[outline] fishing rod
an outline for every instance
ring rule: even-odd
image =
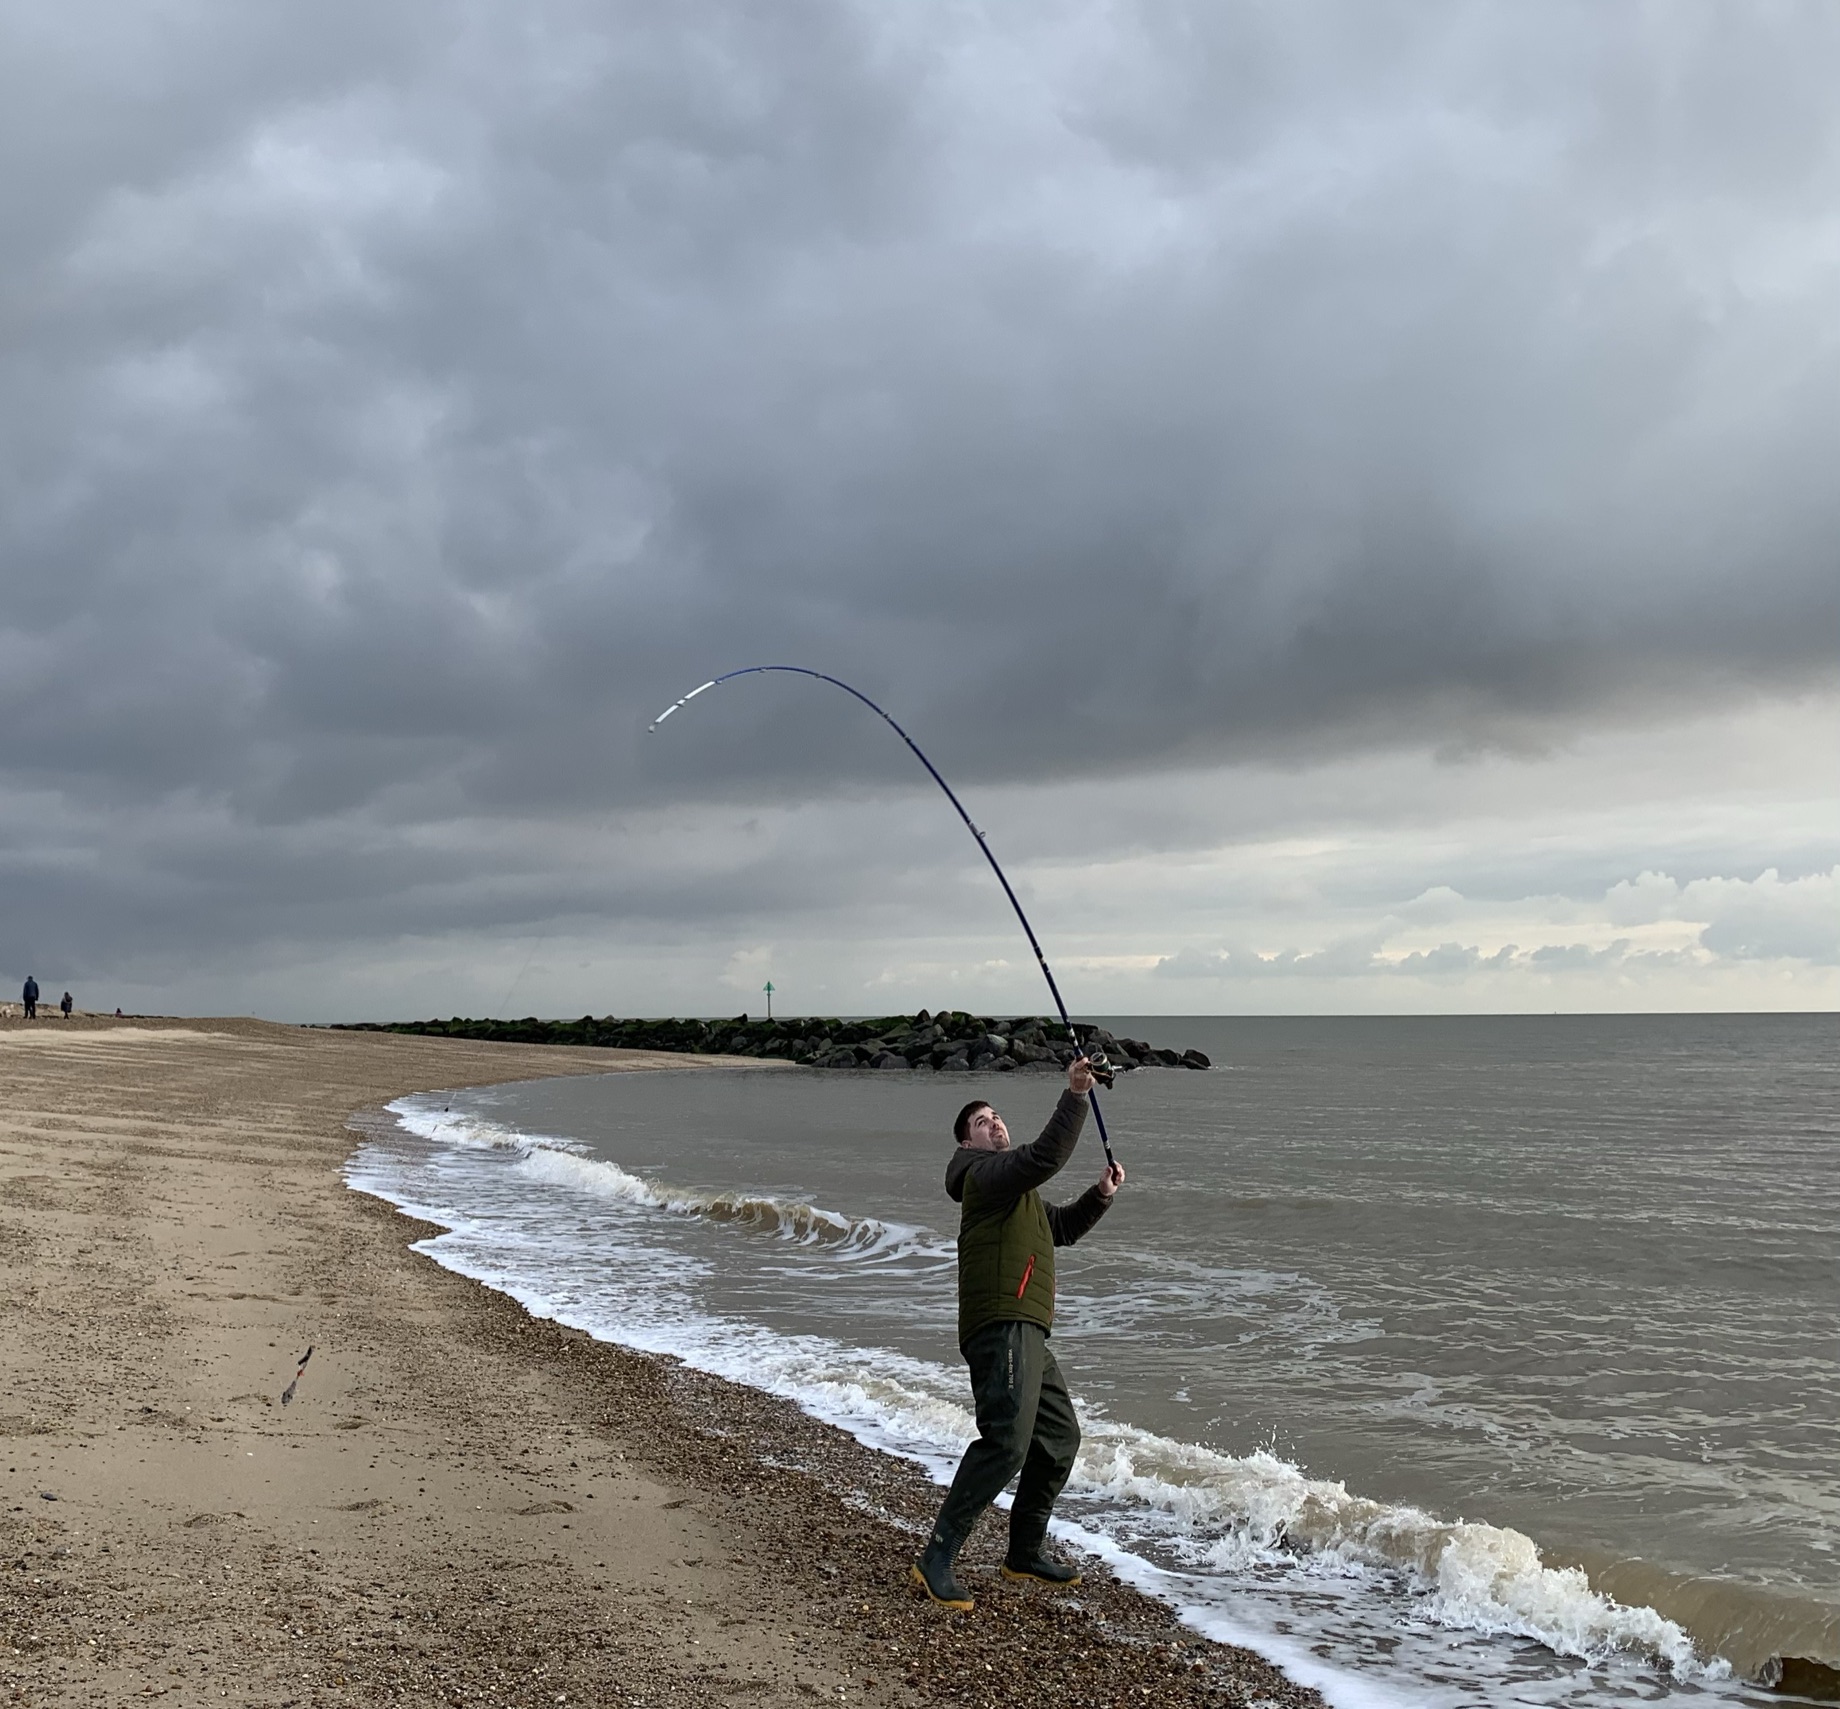
[[[654,733],[675,712],[706,691],[736,678],[754,674],[782,673],[803,675],[838,687],[870,709],[895,731],[944,793],[975,840],[1006,895],[1022,927],[1053,998],[1061,1020],[1077,1052],[1089,1055],[1077,1034],[1041,945],[1011,884],[989,846],[985,833],[977,826],[955,792],[905,729],[885,710],[861,691],[837,678],[811,668],[787,665],[768,665],[738,669],[709,680],[668,706],[647,728]],[[1116,1163],[1095,1089],[1087,1091],[1108,1166]],[[1090,1058],[1097,1075],[1110,1085],[1110,1068],[1102,1052]]]

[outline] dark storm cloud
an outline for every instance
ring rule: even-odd
[[[648,743],[644,721],[718,668],[781,658],[834,670],[885,696],[957,776],[999,781],[1381,743],[1532,744],[1585,718],[1789,686],[1831,673],[1840,636],[1836,435],[1840,20],[1831,9],[1128,5],[912,11],[838,4],[252,6],[89,2],[13,14],[0,48],[6,238],[0,378],[5,776],[90,814],[161,813],[213,842],[257,908],[317,836],[353,889],[404,884],[414,826],[907,775],[885,732],[808,684],[740,684]],[[160,853],[126,850],[112,883],[163,895]],[[195,854],[182,861],[187,912],[213,888]],[[444,857],[475,873],[520,857],[472,848]]]

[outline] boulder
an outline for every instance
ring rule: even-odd
[[[1195,1049],[1188,1049],[1183,1052],[1181,1058],[1182,1065],[1188,1068],[1204,1070],[1211,1068],[1211,1061],[1205,1054]]]
[[[970,1068],[970,1062],[964,1054],[955,1053],[948,1056],[940,1065],[940,1072],[967,1072]]]
[[[885,1052],[875,1059],[874,1066],[878,1069],[896,1069],[905,1071],[909,1065],[905,1057],[892,1052]]]

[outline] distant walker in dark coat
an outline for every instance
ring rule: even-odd
[[[39,987],[34,977],[28,976],[24,983],[22,996],[25,1018],[29,1020],[36,1018],[36,1010],[39,997]]]
[[[64,1019],[69,1019],[73,1009],[73,1000],[71,995],[67,990],[60,1000],[59,1007]]]

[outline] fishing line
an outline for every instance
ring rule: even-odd
[[[1041,945],[1011,884],[989,846],[985,833],[977,826],[955,792],[905,729],[885,710],[861,691],[837,678],[811,668],[786,665],[769,665],[737,669],[704,683],[667,707],[647,728],[655,733],[665,720],[696,697],[721,684],[746,675],[775,673],[800,674],[838,687],[870,709],[896,732],[944,793],[975,840],[1006,895],[1022,927],[1056,1005],[1060,1017],[1075,1048],[1085,1054]],[[1115,1161],[1095,1089],[1088,1096],[1108,1165]]]
[[[493,1013],[497,1018],[509,1019],[508,1010],[511,998],[530,970],[536,955],[556,933],[547,931],[533,943],[524,963]]]

